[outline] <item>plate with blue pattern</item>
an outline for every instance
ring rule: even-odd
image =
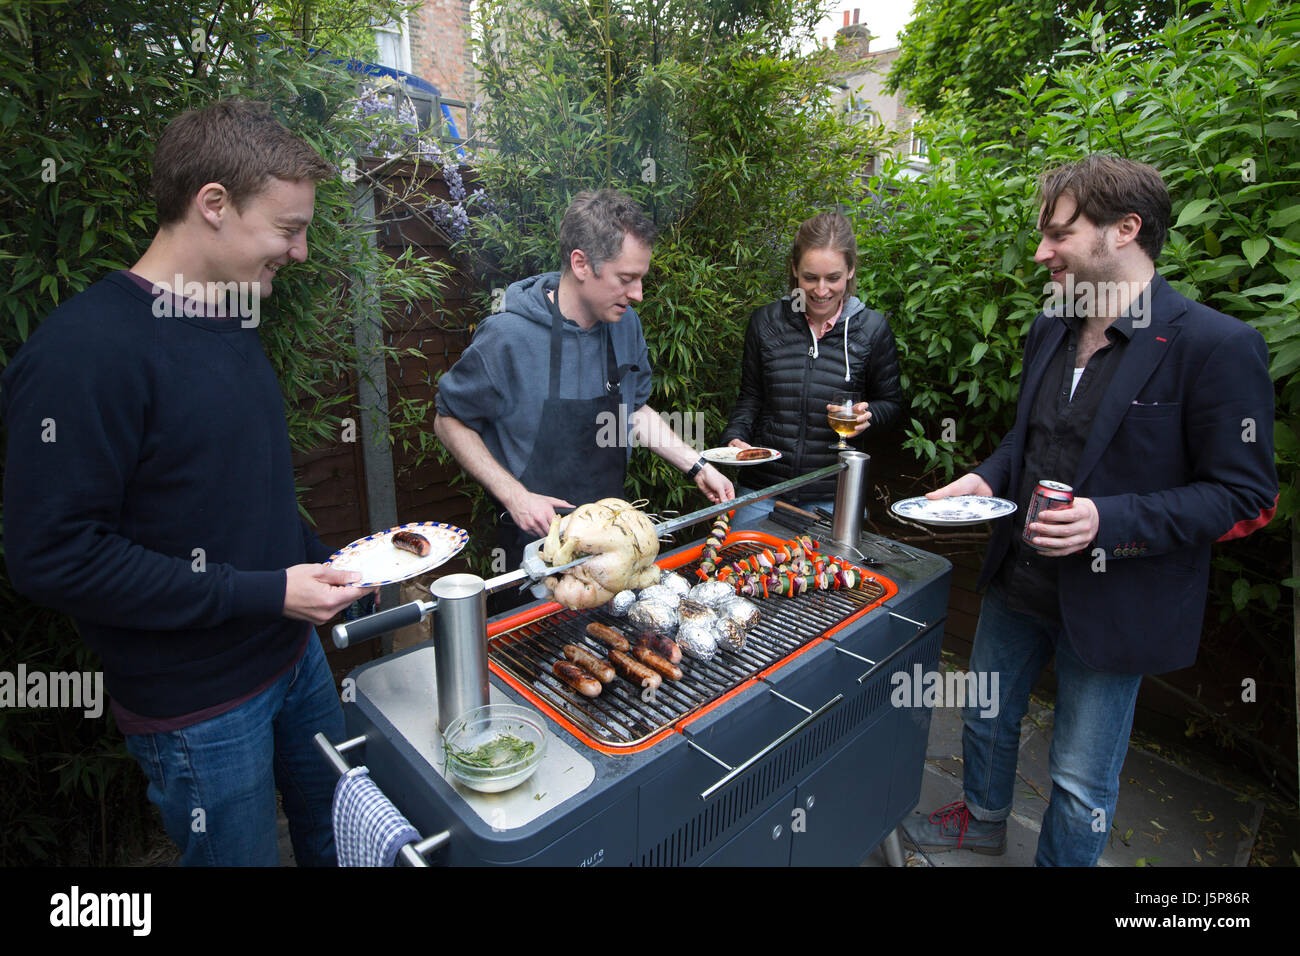
[[[1008,516],[1017,510],[1017,503],[1001,498],[976,495],[964,495],[933,500],[923,497],[915,497],[892,503],[890,511],[901,518],[925,524],[950,527],[972,525]]]
[[[333,554],[325,563],[333,568],[361,573],[363,579],[351,586],[357,587],[376,587],[404,581],[436,568],[458,554],[467,544],[469,535],[465,530],[443,523],[430,521],[409,523],[374,533],[351,543]],[[430,544],[430,552],[423,556],[394,546],[393,536],[400,532],[415,533]]]

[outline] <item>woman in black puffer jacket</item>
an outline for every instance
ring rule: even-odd
[[[870,428],[872,438],[897,426],[904,412],[895,339],[886,318],[867,308],[854,296],[857,259],[856,238],[845,216],[827,211],[805,221],[797,231],[790,257],[791,294],[754,310],[745,338],[740,396],[720,441],[734,447],[773,447],[783,454],[777,462],[746,467],[740,477],[748,489],[763,487],[835,463],[838,453],[829,446],[839,438],[828,425],[827,412],[837,392],[857,394],[857,431],[847,441],[856,450],[868,450],[864,433]],[[835,493],[835,477],[802,487],[787,497],[807,508],[820,505],[830,511]],[[771,498],[738,511],[732,526],[750,525],[772,508]]]

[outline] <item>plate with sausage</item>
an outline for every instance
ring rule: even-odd
[[[441,522],[413,522],[374,533],[351,543],[333,554],[325,563],[340,570],[357,571],[363,579],[352,586],[361,587],[383,586],[412,578],[439,566],[460,552],[468,542],[468,533],[464,530]]]
[[[744,466],[764,464],[778,460],[782,457],[781,452],[773,448],[755,447],[744,449],[728,446],[707,449],[701,454],[704,459],[714,464]]]

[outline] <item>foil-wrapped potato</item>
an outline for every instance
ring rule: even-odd
[[[635,593],[631,590],[624,590],[617,593],[609,602],[607,610],[612,616],[619,617],[625,617],[637,599]]]
[[[682,623],[690,622],[706,625],[711,625],[716,621],[718,616],[715,610],[690,598],[685,598],[677,606],[678,619]]]
[[[684,654],[696,660],[707,661],[713,658],[717,652],[717,634],[711,625],[692,622],[686,622],[679,628],[675,639]]]
[[[664,584],[658,584],[642,589],[637,598],[643,601],[654,601],[675,608],[682,598],[680,594]]]
[[[678,617],[675,609],[659,601],[638,600],[628,611],[628,620],[633,626],[670,638],[678,628]]]
[[[745,644],[746,636],[745,630],[735,621],[727,617],[721,617],[714,626],[717,637],[718,646],[737,653],[742,650]]]
[[[711,607],[716,607],[722,601],[735,596],[735,588],[721,581],[709,580],[696,585],[689,592],[688,598]]]
[[[739,595],[734,595],[721,603],[716,607],[720,617],[732,620],[742,628],[750,628],[762,617],[759,609],[754,603]]]
[[[662,575],[659,583],[683,597],[689,593],[691,585],[683,576],[675,572],[665,570]]]

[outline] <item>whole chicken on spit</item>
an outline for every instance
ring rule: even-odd
[[[548,536],[540,552],[542,559],[552,566],[562,565],[586,554],[598,555],[562,575],[548,577],[545,582],[557,602],[570,609],[592,608],[607,603],[618,591],[643,588],[657,582],[660,572],[654,562],[659,550],[657,530],[647,516],[622,499],[607,498],[578,507],[567,516],[553,518]]]

